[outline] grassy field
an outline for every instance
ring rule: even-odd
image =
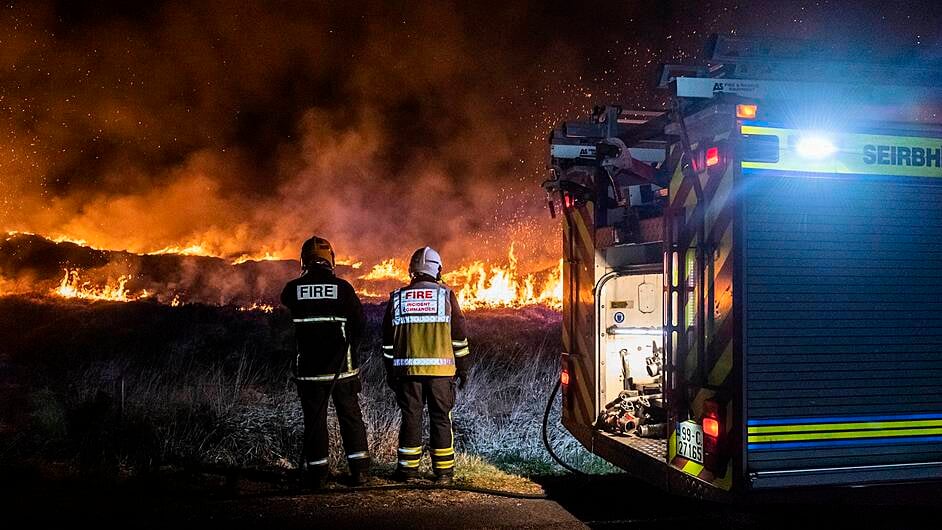
[[[107,476],[137,474],[165,467],[206,464],[273,469],[294,469],[299,455],[303,420],[294,383],[290,379],[290,362],[294,355],[293,332],[288,313],[278,310],[272,314],[200,305],[171,307],[150,303],[85,303],[33,298],[0,297],[0,413],[0,466],[59,464],[77,472]],[[560,344],[560,315],[542,308],[472,312],[468,321],[474,359],[469,385],[459,393],[454,416],[460,475],[483,483],[503,474],[538,475],[560,472],[539,441],[543,409],[557,375]],[[361,349],[364,389],[361,399],[377,474],[392,470],[400,416],[391,392],[385,385],[379,349],[380,306],[367,306],[368,332]],[[559,454],[568,462],[594,472],[611,469],[587,452],[558,425],[558,402],[551,420],[551,437]],[[332,448],[332,469],[344,472],[338,438]]]

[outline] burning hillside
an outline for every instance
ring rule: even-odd
[[[429,243],[444,256],[447,280],[466,307],[560,306],[559,227],[547,217],[538,185],[545,177],[544,132],[564,116],[588,111],[593,93],[617,100],[639,81],[589,75],[585,51],[600,47],[579,41],[572,50],[537,45],[528,53],[509,52],[503,28],[531,18],[465,3],[455,7],[432,2],[401,6],[369,2],[370,17],[350,16],[347,9],[323,9],[317,2],[265,7],[213,0],[206,3],[164,2],[124,12],[45,2],[20,3],[5,11],[4,104],[10,117],[0,167],[0,234],[11,233],[0,246],[0,292],[130,300],[142,298],[159,303],[274,304],[282,284],[296,273],[299,242],[315,233],[329,238],[338,250],[338,274],[352,282],[365,300],[381,300],[405,278],[405,261],[412,250]],[[651,62],[644,54],[624,58],[629,73]],[[473,37],[460,30],[479,18],[489,20]],[[529,29],[555,35],[554,24],[540,24]],[[533,62],[533,57],[552,57],[552,68]]]
[[[278,297],[284,282],[297,274],[297,262],[269,256],[259,260],[238,259],[230,260],[189,252],[167,251],[144,254],[94,249],[69,241],[57,242],[30,234],[9,234],[0,244],[0,294],[27,294],[96,301],[101,300],[125,302],[140,300],[148,300],[173,306],[189,303],[234,305],[244,310],[271,312],[278,304]],[[520,271],[512,245],[504,263],[474,262],[447,270],[443,280],[454,289],[463,307],[467,309],[496,308],[514,308],[537,305],[560,309],[562,296],[561,265],[525,274]],[[391,257],[367,268],[359,261],[339,262],[337,273],[351,282],[365,302],[383,302],[390,291],[408,280],[405,263]]]
[[[505,267],[512,240],[520,260],[548,267],[557,255],[558,237],[532,238],[533,233],[554,233],[536,185],[545,177],[541,136],[574,99],[580,112],[589,104],[582,91],[546,91],[537,107],[528,93],[531,81],[512,89],[508,74],[530,63],[493,44],[506,66],[494,69],[496,54],[480,52],[489,39],[469,38],[458,30],[468,15],[435,3],[396,7],[373,2],[373,18],[348,17],[345,10],[322,9],[317,2],[265,7],[214,0],[198,6],[179,1],[155,4],[130,17],[112,10],[94,10],[95,17],[76,16],[86,8],[43,2],[17,4],[4,12],[4,107],[10,116],[0,168],[0,231],[29,232],[95,249],[124,250],[137,255],[213,257],[237,264],[295,258],[300,241],[316,232],[333,241],[343,262],[369,269],[396,254],[430,243],[455,265],[481,261]],[[543,92],[546,75],[534,70],[532,84]],[[545,113],[545,122],[529,119],[532,111]]]

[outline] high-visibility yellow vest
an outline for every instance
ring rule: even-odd
[[[418,281],[409,286],[398,289],[391,294],[393,337],[393,356],[392,363],[399,375],[412,376],[452,376],[456,375],[455,354],[452,340],[451,319],[452,311],[450,290],[439,283],[428,281]]]

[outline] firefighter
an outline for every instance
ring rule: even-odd
[[[350,474],[349,480],[354,485],[362,485],[367,479],[370,462],[366,431],[358,399],[361,388],[357,350],[364,328],[364,317],[361,303],[352,286],[334,275],[335,256],[331,244],[326,240],[315,236],[304,242],[301,252],[302,276],[287,283],[281,295],[281,302],[290,309],[295,327],[297,354],[293,368],[302,406],[304,421],[302,464],[306,484],[313,488],[322,488],[328,473],[329,441],[327,423],[328,400],[333,397]]]
[[[409,271],[411,283],[392,292],[387,306],[383,324],[383,352],[388,381],[395,393],[402,417],[395,479],[408,482],[418,477],[419,463],[423,453],[422,440],[423,410],[427,404],[430,423],[429,430],[431,460],[436,482],[446,484],[452,483],[455,465],[451,413],[455,400],[456,377],[463,388],[467,381],[468,342],[464,330],[464,320],[454,293],[441,282],[442,263],[439,254],[428,246],[415,251],[410,260]]]

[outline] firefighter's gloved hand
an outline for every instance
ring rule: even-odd
[[[392,360],[388,359],[384,359],[384,364],[386,375],[386,381],[388,385],[391,388],[395,389],[397,382],[398,378],[395,372],[393,365]]]

